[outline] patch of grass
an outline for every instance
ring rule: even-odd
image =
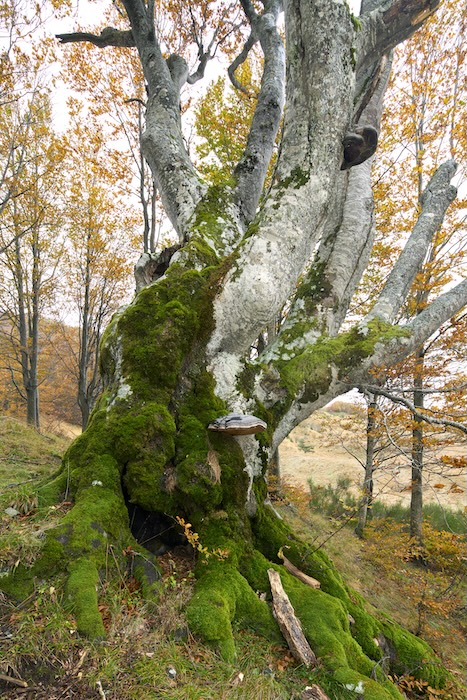
[[[330,404],[325,407],[324,411],[329,413],[356,416],[360,417],[365,416],[366,411],[364,407],[360,405],[338,400],[336,400]]]
[[[78,637],[73,617],[65,613],[60,598],[61,582],[57,581],[56,586],[39,588],[26,604],[17,607],[6,601],[0,602],[0,623],[5,634],[0,642],[0,672],[26,681],[33,686],[42,681],[51,697],[58,689],[66,691],[65,697],[97,697],[96,686],[100,683],[107,697],[122,700],[158,700],[165,697],[174,700],[288,700],[300,697],[306,686],[317,683],[335,699],[350,700],[355,696],[320,669],[310,670],[298,664],[285,646],[269,643],[251,631],[234,629],[234,636],[239,655],[233,664],[225,663],[210,649],[200,644],[193,637],[177,634],[186,624],[183,608],[191,592],[191,584],[187,579],[166,587],[157,612],[148,608],[129,578],[117,584],[103,584],[100,594],[102,614],[107,633],[106,642],[97,645]],[[166,609],[171,609],[169,626],[159,624]],[[0,682],[0,694],[11,689]]]
[[[314,451],[314,447],[308,443],[302,438],[297,439],[297,444],[299,448],[300,449],[306,453]]]
[[[97,682],[101,683],[108,700],[160,700],[291,700],[300,698],[305,687],[317,683],[334,700],[354,700],[355,694],[320,669],[308,670],[295,661],[285,645],[272,644],[249,630],[233,629],[238,655],[234,663],[227,664],[188,633],[184,610],[192,592],[191,562],[183,561],[171,552],[161,558],[163,574],[162,598],[156,608],[146,603],[130,571],[121,571],[120,580],[108,584],[104,571],[100,572],[99,591],[100,608],[107,636],[105,642],[95,645],[77,635],[75,618],[62,605],[64,579],[60,577],[44,586],[37,582],[34,594],[20,605],[0,596],[0,673],[27,680],[32,685],[43,684],[35,697],[75,697],[80,699],[98,697]],[[459,610],[465,590],[463,576],[438,568],[429,572],[404,560],[404,532],[393,535],[381,528],[382,521],[375,519],[365,542],[358,539],[349,528],[339,523],[319,511],[319,502],[310,510],[310,496],[303,492],[285,490],[290,500],[293,492],[295,505],[275,500],[275,505],[301,536],[308,538],[313,548],[324,546],[347,581],[374,605],[414,631],[422,622],[422,634],[441,655],[447,666],[462,673],[465,663],[465,650],[461,642],[463,620]],[[34,490],[26,485],[7,490],[7,498],[25,506],[26,513],[12,518],[4,514],[1,518],[3,566],[14,566],[18,560],[26,564],[34,559],[45,529],[54,524],[68,506],[64,504],[44,509],[27,508]],[[57,443],[46,439],[40,446],[40,454],[50,473],[58,466]],[[19,697],[13,686],[0,682],[0,697]],[[457,543],[446,537],[440,555],[445,558]],[[343,482],[337,501],[332,493],[333,507],[341,509],[346,487]],[[466,696],[454,687],[441,700],[455,700]],[[10,475],[16,475],[15,460],[10,460]],[[23,454],[30,454],[31,446],[22,444]],[[168,667],[176,670],[175,678],[170,677]],[[21,440],[29,441],[27,428]]]
[[[357,512],[358,500],[351,490],[352,480],[347,477],[339,477],[336,484],[316,485],[310,477],[308,483],[310,492],[309,505],[312,511],[317,511],[332,518],[351,517],[353,512]],[[439,532],[447,532],[459,535],[467,535],[467,513],[459,508],[455,510],[435,503],[428,503],[423,506],[423,519],[430,527]],[[399,502],[394,504],[387,504],[376,499],[372,504],[369,511],[369,520],[380,520],[389,519],[402,525],[407,525],[410,521],[410,507]]]
[[[350,492],[350,487],[352,483],[351,479],[347,477],[339,477],[337,481],[336,485],[329,484],[325,485],[316,485],[311,478],[308,481],[310,496],[309,504],[311,510],[315,510],[333,518],[339,518],[343,516],[348,516],[356,510],[357,506],[357,498]]]
[[[69,439],[50,434],[39,433],[20,420],[9,417],[0,417],[0,492],[16,487],[37,478],[42,478],[54,472],[60,465],[62,455],[70,443]]]
[[[428,503],[423,506],[423,519],[434,529],[440,532],[446,531],[456,534],[463,535],[467,535],[467,524],[466,513],[460,509],[454,510],[435,503]],[[408,506],[404,506],[401,502],[392,505],[388,505],[376,500],[372,505],[371,510],[371,515],[373,519],[383,519],[388,518],[401,524],[408,524],[410,517],[410,510]]]

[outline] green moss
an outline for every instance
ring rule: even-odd
[[[150,554],[147,550],[140,546],[135,544],[132,549],[133,551],[132,574],[139,583],[141,587],[141,592],[145,600],[149,603],[157,603],[162,589],[161,580],[162,576],[155,557]]]
[[[356,16],[351,13],[351,20],[355,31],[360,31],[362,28],[362,23],[360,19]]]
[[[106,636],[101,616],[98,609],[97,587],[99,580],[97,568],[92,562],[85,558],[81,558],[70,564],[70,571],[65,592],[68,605],[75,616],[79,633],[93,640],[102,639]]]
[[[334,678],[344,685],[356,685],[363,682],[365,690],[365,698],[372,700],[388,700],[392,698],[400,700],[402,697],[393,684],[378,669],[376,661],[365,654],[361,646],[353,636],[349,623],[348,609],[343,601],[321,590],[308,587],[289,574],[282,565],[272,564],[258,551],[246,554],[242,561],[241,571],[254,589],[269,593],[269,580],[266,572],[271,567],[280,573],[282,583],[300,621],[306,637],[311,647],[327,671],[332,673]],[[378,682],[371,679],[372,674],[377,674]]]
[[[223,494],[222,504],[224,509],[228,510],[231,508],[236,509],[240,512],[244,512],[244,505],[249,479],[247,474],[244,470],[245,463],[242,451],[237,441],[230,436],[219,433],[213,432],[209,437],[210,445],[215,452],[221,466],[221,478]]]
[[[212,240],[216,249],[222,251],[224,247],[222,239],[226,226],[231,225],[227,214],[232,197],[232,188],[233,181],[225,183],[211,185],[206,194],[197,206],[194,217],[193,229],[200,232],[200,240]],[[215,264],[212,260],[211,264]]]
[[[421,639],[415,636],[394,622],[383,619],[381,623],[382,632],[392,648],[395,658],[393,665],[395,673],[399,675],[409,674],[419,679],[426,681],[434,688],[438,689],[444,687],[449,674],[436,657],[430,647]]]
[[[52,532],[47,532],[44,544],[39,557],[31,567],[26,567],[21,563],[9,572],[5,572],[0,575],[0,589],[17,600],[23,600],[29,596],[34,590],[35,583],[44,579],[49,579],[57,574],[65,565],[65,549],[62,543],[52,536]]]
[[[276,360],[274,365],[280,374],[282,386],[286,389],[289,402],[298,395],[305,401],[310,402],[315,400],[326,391],[331,379],[331,367],[337,367],[339,379],[344,379],[351,370],[359,366],[363,360],[373,354],[376,344],[387,342],[393,338],[407,335],[409,331],[375,320],[370,322],[365,328],[355,327],[349,331],[333,338],[321,337],[312,345],[302,352],[291,357],[294,353],[292,335],[284,346],[280,359]],[[304,332],[301,324],[297,324],[298,335]]]
[[[11,572],[2,571],[0,574],[0,590],[18,601],[26,599],[33,592],[34,580],[31,570],[26,568],[24,565],[20,564]]]
[[[38,499],[38,505],[42,507],[54,505],[60,501],[66,491],[68,480],[68,472],[67,468],[68,464],[66,464],[65,468],[61,469],[59,473],[55,475],[41,484],[37,491]]]
[[[324,299],[329,297],[332,290],[332,286],[326,276],[326,272],[327,266],[325,261],[321,261],[317,258],[314,262],[304,281],[300,283],[296,293],[296,298],[304,301],[304,309],[307,316],[311,316],[315,310],[316,306]]]
[[[223,489],[220,483],[215,480],[215,476],[211,467],[207,460],[207,456],[204,452],[204,459],[197,459],[195,455],[189,455],[177,465],[177,487],[185,496],[185,505],[188,510],[193,509],[204,509],[210,510],[222,502]]]
[[[214,511],[207,517],[202,518],[195,526],[200,535],[201,542],[210,552],[220,550],[224,553],[223,562],[237,568],[246,548],[250,547],[251,535],[248,519],[243,513],[243,518],[234,507],[227,510],[220,510]],[[206,570],[207,559],[201,558],[197,567],[197,573],[203,575]]]
[[[201,315],[206,320],[206,303],[209,298],[210,271],[199,272],[193,269],[185,270],[181,266],[173,265],[168,270],[165,278],[141,291],[118,321],[118,332],[122,339],[122,366],[124,375],[134,395],[140,399],[159,400],[166,404],[175,388],[183,360],[197,336],[201,326]]]
[[[235,648],[232,632],[232,622],[236,621],[242,626],[251,627],[268,638],[278,641],[280,638],[275,621],[266,603],[258,598],[245,579],[238,571],[224,562],[215,562],[197,582],[194,593],[187,610],[187,618],[190,630],[218,650],[226,661],[233,662],[235,658]]]
[[[273,194],[275,201],[273,205],[272,205],[274,209],[278,209],[280,205],[280,200],[286,191],[291,188],[298,189],[306,185],[310,178],[310,170],[304,170],[297,165],[290,173],[290,175],[275,183],[273,187]]]

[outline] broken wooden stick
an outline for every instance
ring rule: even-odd
[[[283,553],[283,549],[281,548],[278,553],[278,557],[282,559],[285,567],[290,573],[307,585],[315,589],[320,589],[320,582],[308,575],[301,571],[291,562],[287,559]]]
[[[9,676],[8,675],[0,674],[0,680],[9,683],[19,686],[23,688],[28,688],[28,684],[26,681]]]
[[[273,599],[273,612],[283,635],[294,657],[306,666],[317,666],[317,659],[304,635],[299,621],[295,614],[294,610],[286,593],[283,588],[280,578],[279,573],[272,569],[268,569],[268,574],[270,582]]]

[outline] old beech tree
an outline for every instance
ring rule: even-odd
[[[157,560],[136,541],[130,529],[129,508],[140,515],[152,512],[185,518],[210,553],[222,549],[224,557],[199,555],[196,569],[197,583],[187,613],[190,630],[218,648],[226,660],[235,654],[231,623],[246,621],[271,638],[279,634],[269,606],[256,592],[270,592],[267,568],[278,570],[313,650],[337,681],[364,690],[364,698],[401,698],[384,671],[408,671],[440,686],[445,674],[425,644],[385,618],[369,615],[361,598],[347,587],[322,551],[314,552],[293,534],[267,501],[267,466],[278,446],[294,427],[333,398],[362,383],[414,351],[467,302],[467,279],[446,291],[404,327],[394,323],[429,244],[457,190],[450,184],[456,167],[452,160],[440,166],[425,189],[417,225],[369,316],[362,323],[343,325],[349,303],[369,259],[374,227],[370,160],[343,170],[344,137],[358,125],[378,126],[393,47],[414,33],[437,8],[440,0],[365,0],[359,18],[353,16],[345,0],[241,0],[226,6],[226,11],[242,12],[249,35],[238,64],[254,42],[261,46],[265,70],[244,154],[224,186],[206,186],[190,159],[181,132],[180,88],[200,75],[208,56],[200,51],[198,74],[190,76],[185,60],[172,54],[166,61],[155,36],[153,0],[121,0],[128,19],[128,30],[105,29],[99,34],[61,34],[61,41],[91,41],[98,51],[124,46],[137,50],[148,87],[142,147],[180,244],[166,265],[146,253],[136,267],[138,291],[132,303],[112,319],[102,343],[103,392],[85,433],[71,445],[59,474],[39,488],[43,504],[57,502],[64,495],[74,503],[59,526],[48,531],[42,551],[32,569],[21,568],[1,581],[5,590],[25,595],[35,581],[65,571],[67,598],[82,633],[97,638],[105,635],[98,609],[98,583],[105,570],[108,548],[139,577],[144,594],[157,600]],[[206,430],[209,423],[231,411],[255,415],[268,423],[266,432],[239,438]],[[287,544],[287,556],[298,568],[321,581],[321,590],[310,589],[285,571],[277,552]],[[270,188],[264,192],[264,182],[282,117],[283,124],[278,158]],[[277,25],[285,16],[285,43]],[[258,352],[250,351],[261,336]]]

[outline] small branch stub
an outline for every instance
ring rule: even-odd
[[[226,433],[232,435],[245,435],[254,434],[266,430],[267,426],[265,422],[253,415],[239,414],[232,413],[218,418],[208,425],[208,429],[213,431]]]
[[[301,626],[288,597],[282,586],[279,573],[272,569],[268,569],[268,574],[270,582],[273,599],[273,609],[274,615],[293,655],[297,660],[307,666],[317,667],[317,659],[303,633]]]
[[[330,700],[329,698],[319,686],[315,684],[310,687],[306,687],[301,696],[301,700]]]

